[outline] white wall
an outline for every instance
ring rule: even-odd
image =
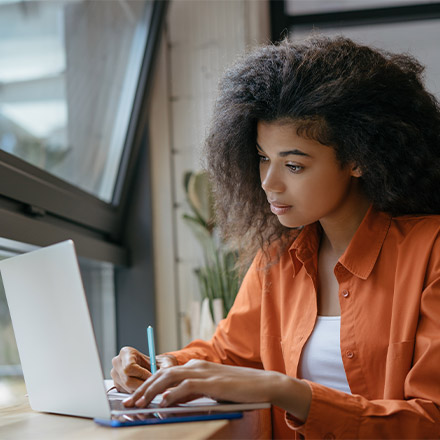
[[[331,37],[339,35],[343,35],[360,43],[398,53],[410,53],[426,67],[425,75],[425,82],[427,89],[440,98],[440,58],[438,50],[438,42],[440,38],[440,27],[437,19],[407,22],[385,23],[373,24],[365,26],[338,27],[320,30],[321,33]],[[291,38],[301,40],[309,35],[309,29],[303,29],[297,27],[292,29]]]
[[[211,116],[219,78],[225,69],[240,53],[256,44],[269,41],[269,9],[267,0],[174,0],[170,5],[154,82],[150,124],[155,249],[156,300],[158,351],[166,351],[178,348],[190,341],[189,315],[192,301],[198,298],[198,285],[192,269],[200,263],[201,254],[197,243],[182,221],[182,214],[187,211],[183,189],[183,176],[185,171],[201,169],[200,152]]]

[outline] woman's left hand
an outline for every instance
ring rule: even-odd
[[[295,410],[294,415],[299,418],[305,420],[310,403],[307,398],[302,404],[301,397],[311,397],[310,388],[306,383],[277,372],[257,369],[225,365],[199,360],[192,360],[183,365],[160,370],[145,381],[124,403],[128,407],[146,407],[156,395],[163,394],[161,406],[168,406],[189,401],[204,396],[220,401],[243,402],[267,402],[282,407],[288,411]],[[304,411],[297,411],[298,402]]]

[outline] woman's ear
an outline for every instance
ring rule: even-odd
[[[360,167],[357,164],[353,164],[351,167],[351,175],[358,178],[362,176],[362,171]]]

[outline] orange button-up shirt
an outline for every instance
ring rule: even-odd
[[[310,381],[312,400],[309,414],[305,424],[300,424],[279,408],[272,408],[273,438],[295,438],[300,434],[306,438],[440,438],[440,216],[409,216],[393,217],[370,208],[346,250],[335,266],[334,272],[339,284],[339,297],[341,312],[340,349],[351,395]],[[318,223],[305,226],[277,263],[265,269],[264,257],[260,254],[256,257],[245,278],[228,317],[220,323],[211,341],[196,340],[183,349],[173,353],[181,364],[192,358],[277,371],[297,378],[299,360],[305,343],[313,330],[317,314],[317,263],[321,229]]]

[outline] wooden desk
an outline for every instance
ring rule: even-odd
[[[259,411],[244,412],[244,419],[178,423],[150,426],[143,426],[119,428],[110,428],[97,425],[93,420],[59,415],[45,414],[32,411],[26,400],[13,406],[0,408],[0,440],[46,440],[57,439],[78,440],[145,439],[169,439],[190,440],[237,438],[271,438],[268,434],[255,433],[255,428],[259,425],[254,422],[259,416]]]

